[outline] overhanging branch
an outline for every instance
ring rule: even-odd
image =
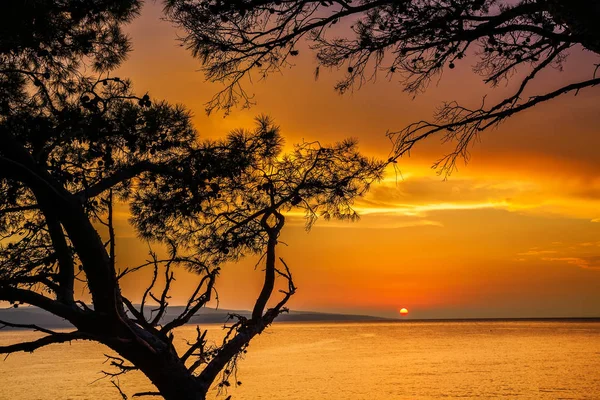
[[[410,125],[401,131],[397,132],[388,132],[388,136],[395,144],[389,160],[394,161],[411,151],[414,145],[435,134],[442,132],[447,132],[443,141],[457,140],[458,144],[456,149],[436,163],[434,167],[441,167],[441,171],[450,174],[455,167],[455,163],[458,157],[467,155],[467,147],[478,134],[489,127],[497,125],[509,117],[532,107],[570,92],[578,93],[582,89],[595,86],[600,84],[600,77],[567,85],[548,93],[530,97],[526,102],[514,104],[503,100],[502,106],[495,106],[488,109],[483,108],[472,110],[462,107],[455,103],[451,103],[444,106],[439,113],[441,117],[439,123],[434,123],[422,121]],[[513,100],[518,100],[518,93]]]
[[[22,351],[25,352],[32,352],[42,347],[52,344],[70,342],[76,340],[92,339],[90,336],[78,331],[68,333],[54,333],[34,341],[20,343],[4,346],[0,346],[0,354],[8,354]]]
[[[58,301],[52,299],[30,290],[11,287],[0,287],[0,300],[12,302],[18,302],[32,305],[38,307],[67,320],[75,325],[84,315],[83,311],[75,307],[69,306]]]

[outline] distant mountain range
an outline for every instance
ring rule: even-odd
[[[0,321],[5,321],[18,324],[35,324],[39,326],[52,329],[65,328],[72,326],[65,320],[36,307],[20,307],[16,308],[0,309]],[[292,311],[280,315],[275,322],[348,322],[353,321],[362,322],[391,320],[385,318],[362,315],[355,315],[324,313],[305,311]],[[220,309],[202,308],[198,313],[191,318],[189,324],[224,323],[227,321],[228,315],[232,313],[250,317],[251,311],[228,310]],[[164,324],[176,317],[182,312],[184,307],[178,306],[173,306],[168,308],[163,320]]]

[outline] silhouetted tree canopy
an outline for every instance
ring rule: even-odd
[[[475,61],[472,69],[493,87],[507,80],[518,79],[520,84],[514,93],[495,104],[482,104],[480,108],[466,108],[454,102],[443,104],[432,122],[417,122],[400,131],[388,133],[395,140],[391,156],[391,161],[410,151],[414,144],[439,132],[445,140],[456,142],[456,149],[436,164],[450,173],[458,156],[468,157],[468,146],[480,132],[519,112],[567,93],[573,93],[600,83],[596,65],[590,65],[589,75],[580,81],[546,92],[534,92],[529,87],[542,70],[564,64],[570,49],[581,49],[600,55],[600,2],[593,0],[363,0],[322,1],[290,0],[274,1],[252,0],[225,1],[217,0],[167,0],[165,8],[170,19],[185,32],[183,42],[202,63],[207,80],[225,83],[225,89],[215,95],[207,105],[207,112],[220,108],[226,111],[237,105],[248,106],[253,101],[243,85],[243,79],[251,75],[263,77],[292,65],[294,57],[299,55],[299,41],[307,40],[319,63],[317,71],[322,67],[342,70],[343,76],[335,88],[341,93],[355,89],[379,75],[400,81],[405,91],[414,94],[421,92],[447,68],[467,68],[465,57]]]
[[[49,344],[91,339],[107,346],[119,355],[108,357],[114,372],[104,372],[113,378],[134,370],[143,371],[165,399],[204,399],[209,386],[218,379],[220,388],[228,388],[239,358],[254,336],[261,333],[282,311],[295,290],[290,270],[283,260],[277,261],[276,248],[286,213],[293,208],[305,210],[309,227],[316,217],[354,219],[353,200],[367,191],[371,183],[379,179],[385,164],[359,155],[354,140],[326,146],[315,143],[300,143],[289,153],[282,153],[283,140],[278,128],[268,117],[258,117],[255,129],[235,131],[219,141],[200,140],[186,108],[134,93],[130,81],[111,75],[131,47],[120,27],[139,11],[138,1],[7,1],[0,6],[0,22],[23,21],[14,31],[0,23],[0,289],[0,301],[36,306],[69,321],[75,330],[61,333],[39,326],[0,321],[0,326],[36,329],[46,335],[39,339],[0,347],[0,353],[30,352]],[[206,342],[206,332],[198,328],[198,336],[183,355],[173,347],[173,330],[186,322],[212,299],[221,263],[253,253],[264,254],[264,285],[254,305],[251,318],[233,314],[223,342],[215,346]],[[147,261],[139,265],[118,265],[115,258],[118,233],[114,215],[116,205],[129,205],[132,225],[142,240],[168,248],[166,257],[151,250]],[[199,280],[181,314],[170,321],[164,320],[176,266],[197,272]],[[153,275],[138,306],[121,292],[120,279],[141,269],[150,269]],[[285,287],[278,302],[272,297],[277,276],[284,279]],[[91,306],[75,288],[80,280],[91,298]],[[149,311],[148,302],[157,305]]]

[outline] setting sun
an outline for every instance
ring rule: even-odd
[[[407,308],[401,308],[399,312],[401,316],[407,316],[409,312]]]

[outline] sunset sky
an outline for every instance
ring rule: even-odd
[[[279,250],[292,269],[299,290],[290,303],[291,309],[397,316],[399,308],[406,307],[411,318],[600,316],[600,135],[599,88],[570,95],[514,117],[498,129],[486,131],[473,149],[471,162],[445,180],[429,167],[447,150],[436,138],[416,147],[410,157],[399,160],[400,176],[391,171],[357,207],[363,219],[355,224],[319,221],[308,234],[300,218],[291,216],[281,238],[289,245]],[[336,73],[323,73],[317,82],[314,78],[315,56],[302,50],[296,67],[247,88],[256,94],[257,105],[249,110],[235,110],[226,118],[218,114],[205,116],[204,105],[220,87],[205,83],[199,64],[176,40],[177,31],[161,19],[160,3],[147,2],[142,14],[128,28],[135,49],[118,74],[132,79],[136,91],[190,107],[201,138],[218,137],[235,128],[250,127],[255,116],[266,113],[276,119],[289,145],[304,139],[331,143],[350,136],[358,138],[364,154],[386,157],[392,147],[384,133],[431,116],[442,100],[457,100],[467,105],[478,105],[487,89],[471,71],[469,58],[460,61],[455,69],[445,71],[442,81],[414,100],[395,82],[382,79],[344,97],[333,91]],[[221,308],[250,309],[260,288],[261,270],[254,270],[255,258],[225,266],[218,285]],[[541,75],[537,88],[544,91],[592,74],[597,57],[574,51],[563,72],[549,71]],[[123,266],[145,257],[146,245],[138,241],[129,228],[120,231],[118,261]],[[180,275],[172,303],[183,303],[195,277]],[[146,282],[143,275],[124,282],[126,293],[140,293]],[[514,88],[515,83],[491,91],[489,100],[496,99]],[[126,226],[127,214],[123,212],[119,223]]]

